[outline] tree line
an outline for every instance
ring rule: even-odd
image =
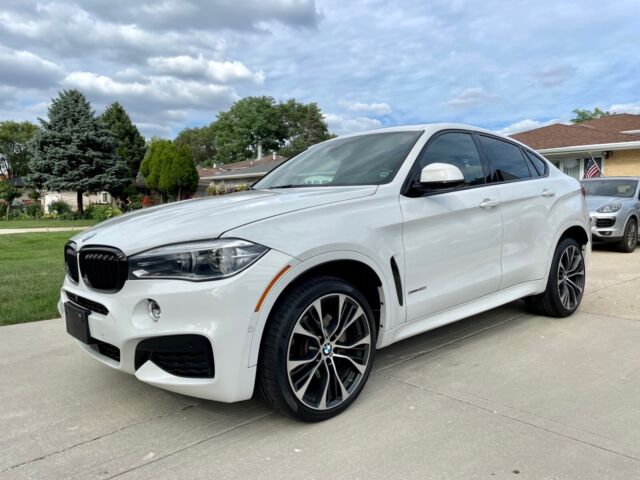
[[[26,186],[37,192],[43,190],[76,192],[79,214],[83,212],[83,194],[107,190],[123,205],[139,191],[141,177],[147,188],[158,192],[163,201],[186,199],[197,190],[198,182],[197,166],[229,163],[256,157],[258,149],[290,157],[321,141],[332,138],[320,109],[316,103],[305,104],[292,99],[280,103],[271,97],[249,97],[239,100],[227,110],[219,113],[216,120],[206,126],[185,128],[172,140],[153,138],[146,141],[121,104],[114,102],[97,116],[86,96],[78,90],[62,90],[49,105],[46,119],[38,119],[39,123],[7,121],[0,122],[0,175],[8,179],[22,177]],[[7,205],[7,213],[13,199],[20,196],[20,192],[6,180],[0,183],[0,197]]]

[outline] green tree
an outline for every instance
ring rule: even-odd
[[[118,161],[122,162],[126,168],[125,177],[119,188],[114,188],[110,191],[115,197],[123,198],[135,192],[135,180],[146,151],[146,143],[144,138],[136,127],[132,122],[126,111],[118,102],[114,102],[106,108],[104,112],[99,116],[99,119],[111,133],[116,143],[115,151]]]
[[[188,146],[184,145],[177,145],[173,144],[173,153],[169,169],[163,169],[160,180],[160,190],[178,200],[180,200],[193,193],[197,190],[199,179],[196,166],[193,160]]]
[[[198,173],[189,149],[186,145],[178,145],[169,140],[161,139],[153,139],[149,147],[141,166],[140,172],[144,177],[148,187],[159,192],[164,202],[172,198],[179,200],[196,191],[198,184]]]
[[[179,145],[185,145],[189,147],[194,161],[197,165],[212,166],[216,154],[215,137],[215,123],[201,127],[186,128],[179,133],[174,142]]]
[[[164,151],[169,147],[170,149],[171,140],[153,138],[148,146],[140,168],[140,173],[144,178],[148,188],[158,191],[158,187],[160,179],[160,169],[161,163],[165,156]]]
[[[575,109],[571,112],[575,114],[575,118],[571,119],[571,122],[575,124],[604,117],[612,115],[609,111],[603,111],[596,107],[593,111],[585,109]]]
[[[26,178],[28,184],[39,189],[56,190],[71,190],[77,192],[78,213],[83,214],[83,193],[119,188],[126,177],[126,166],[115,156],[115,143],[110,133],[102,123],[97,120],[89,102],[79,90],[63,90],[52,102],[48,110],[48,120],[40,119],[41,127],[31,142],[32,157],[28,163],[32,173]]]
[[[31,122],[0,121],[0,173],[4,173],[8,178],[12,178],[26,175],[29,171],[28,165],[29,155],[28,144],[39,128]]]
[[[304,104],[290,98],[287,102],[282,103],[278,106],[285,124],[287,133],[284,147],[280,149],[279,153],[284,156],[291,157],[305,150],[310,146],[334,137],[329,131],[320,109],[316,103]]]
[[[215,124],[215,143],[217,151],[216,160],[225,163],[233,162],[256,156],[260,144],[264,151],[277,150],[283,146],[288,134],[281,110],[272,97],[263,96],[261,97],[248,97],[238,101],[226,112],[221,112]]]
[[[0,200],[2,200],[6,206],[5,214],[6,216],[6,220],[9,220],[10,212],[12,203],[15,199],[20,197],[21,193],[19,189],[11,185],[9,181],[5,180],[6,181],[0,181]]]

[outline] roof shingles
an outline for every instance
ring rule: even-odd
[[[619,114],[575,125],[555,124],[511,135],[511,137],[537,150],[575,146],[640,141],[640,134],[619,133],[626,130],[640,130],[640,115]],[[618,130],[619,126],[624,130]],[[617,117],[624,117],[617,120]]]

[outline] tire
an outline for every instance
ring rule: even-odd
[[[638,226],[637,221],[632,217],[627,223],[625,227],[623,236],[618,245],[618,249],[622,252],[627,253],[632,253],[636,248],[638,240]]]
[[[582,299],[586,279],[584,258],[582,246],[572,238],[564,238],[559,243],[554,254],[545,291],[541,294],[525,298],[525,302],[529,310],[533,313],[558,318],[567,317],[576,311]]]
[[[278,301],[271,314],[263,336],[258,371],[258,390],[265,399],[266,403],[285,414],[303,421],[316,422],[332,418],[347,409],[356,399],[365,385],[373,364],[376,341],[375,323],[372,310],[365,297],[353,286],[341,279],[328,276],[319,276],[302,281]]]

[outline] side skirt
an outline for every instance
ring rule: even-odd
[[[541,293],[546,287],[546,278],[513,286],[508,288],[450,308],[401,325],[392,330],[381,332],[378,342],[378,348],[386,347],[396,342],[460,320],[492,309],[527,296]]]

